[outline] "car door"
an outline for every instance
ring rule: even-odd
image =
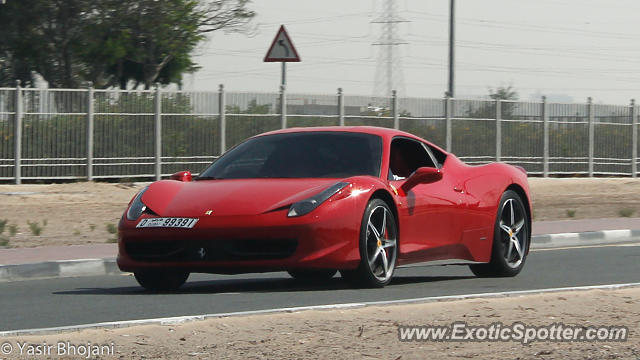
[[[399,191],[400,202],[399,209],[400,233],[401,231],[400,252],[409,260],[419,260],[429,255],[429,250],[460,242],[460,224],[455,214],[462,202],[461,194],[454,189],[454,179],[443,171],[443,177],[438,181],[427,184],[419,184],[406,192]],[[392,140],[390,153],[389,180],[390,184],[399,190],[408,177],[419,167],[440,167],[426,146],[421,142],[409,138],[397,137]]]

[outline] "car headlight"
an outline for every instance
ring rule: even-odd
[[[315,209],[325,201],[348,185],[348,182],[338,182],[325,190],[311,197],[304,200],[299,201],[291,205],[287,217],[294,217],[306,215]]]
[[[132,202],[126,214],[127,220],[134,221],[138,219],[146,209],[146,205],[141,201],[142,195],[147,191],[148,187],[143,188],[136,196]]]

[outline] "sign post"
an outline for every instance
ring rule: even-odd
[[[281,85],[286,86],[286,62],[282,62],[281,69]]]
[[[283,24],[281,26],[268,51],[263,61],[266,62],[282,62],[282,68],[281,85],[286,86],[286,62],[300,62],[301,60]]]

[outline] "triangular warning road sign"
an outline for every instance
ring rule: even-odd
[[[268,51],[264,59],[264,62],[300,62],[301,60],[283,24],[281,26]]]

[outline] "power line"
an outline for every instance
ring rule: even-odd
[[[341,19],[352,17],[361,17],[363,14],[360,12],[354,12],[356,13],[351,13],[336,15],[311,18],[302,19],[287,21],[287,25],[302,24],[310,24],[326,22],[331,22],[336,20]],[[273,22],[269,23],[260,23],[256,26],[259,28],[265,27],[269,27],[281,24],[281,22]]]
[[[345,36],[326,38],[324,39],[319,36],[320,41],[308,41],[296,42],[297,48],[304,48],[322,46],[327,45],[331,45],[335,43],[370,43],[365,39],[370,36],[368,35],[362,35],[347,37],[343,37]],[[241,54],[245,53],[250,54],[261,54],[265,48],[262,47],[258,47],[254,48],[243,49],[233,50],[224,50],[230,52]],[[205,51],[201,54],[206,55],[215,55],[219,54],[221,50],[217,49],[213,50]],[[299,36],[301,38],[305,38],[305,36]],[[310,37],[307,34],[306,37]],[[298,37],[297,33],[296,36]]]
[[[540,25],[523,22],[513,22],[493,20],[486,20],[462,17],[458,17],[457,21],[464,25],[485,27],[516,30],[521,31],[529,31],[534,30],[538,32],[554,33],[559,34],[567,34],[602,38],[625,39],[640,39],[640,35],[636,35],[632,34],[615,32],[595,31],[582,28],[558,26],[554,26]],[[443,23],[447,22],[445,15],[416,11],[411,14],[419,14],[426,15],[426,17],[414,16],[412,17],[433,22]]]
[[[599,46],[587,45],[580,47],[582,40],[565,45],[557,44],[548,47],[543,44],[494,42],[488,41],[468,41],[455,39],[457,50],[474,56],[466,56],[471,62],[457,61],[458,72],[469,73],[488,73],[480,76],[500,78],[502,74],[516,74],[531,78],[570,78],[569,84],[574,83],[573,78],[580,80],[601,79],[614,80],[622,86],[613,89],[601,88],[561,88],[569,90],[633,91],[622,87],[638,82],[630,65],[637,65],[639,48],[614,46],[618,43],[601,41]],[[384,54],[384,48],[391,49],[392,67],[388,70],[386,56],[380,56],[378,60],[374,58],[314,58],[298,66],[305,69],[299,77],[292,74],[292,78],[310,80],[325,83],[342,82],[381,85],[386,88],[388,83],[386,74],[383,80],[367,81],[356,78],[347,79],[336,76],[340,70],[349,78],[352,67],[382,68],[383,73],[391,74],[391,79],[396,78],[400,69],[399,57],[400,44],[407,44],[391,31],[391,42],[386,36],[386,30],[391,22],[385,21],[388,11],[372,22],[381,25],[382,35],[373,45]],[[640,39],[640,35],[585,30],[577,27],[535,25],[530,22],[499,21],[465,18],[459,18],[458,22],[476,31],[484,27],[490,28],[494,27],[519,31],[531,31],[573,35],[578,32],[589,37],[618,39],[630,43],[630,39]],[[352,44],[360,49],[361,44],[368,43],[369,34],[347,37],[328,34],[299,33],[303,41],[296,44],[300,47],[340,47]],[[439,58],[413,56],[409,59],[403,59],[405,69],[429,71],[437,70],[443,79],[447,68],[446,57],[443,53]],[[245,78],[275,77],[264,73],[271,70],[262,67],[248,70],[204,73],[204,78],[222,77]],[[446,38],[428,37],[423,34],[408,34],[410,42],[434,47],[439,52],[448,42]],[[488,55],[479,51],[499,53],[518,58],[517,54],[528,55],[530,60],[525,62],[513,61],[501,66],[499,60],[487,65]],[[258,49],[246,49],[206,52],[228,57],[253,58],[251,54],[264,51],[262,47]],[[586,60],[574,62],[580,66],[560,68],[551,65],[546,67],[539,61],[548,56],[550,63],[554,57]],[[300,23],[332,22],[334,17],[299,19]],[[446,16],[421,13],[428,16],[421,16],[429,21],[441,23],[446,21]],[[326,68],[338,64],[330,76],[324,77],[314,69]],[[425,88],[433,89],[444,84],[406,82],[402,84],[415,84]],[[459,83],[460,89],[476,87]],[[388,98],[390,90],[383,90],[381,94]],[[347,19],[358,14],[345,14]],[[567,44],[570,37],[562,37]],[[391,90],[401,88],[391,85]],[[395,0],[378,0],[388,2]],[[381,59],[383,65],[378,67]]]
[[[374,98],[382,98],[389,97],[394,89],[403,93],[404,89],[401,60],[399,52],[399,45],[407,44],[404,40],[400,39],[397,34],[397,24],[408,21],[396,15],[396,1],[392,0],[383,0],[383,4],[382,11],[379,17],[371,21],[372,24],[381,24],[381,32],[377,41],[372,44],[379,47],[378,58],[373,94]]]

